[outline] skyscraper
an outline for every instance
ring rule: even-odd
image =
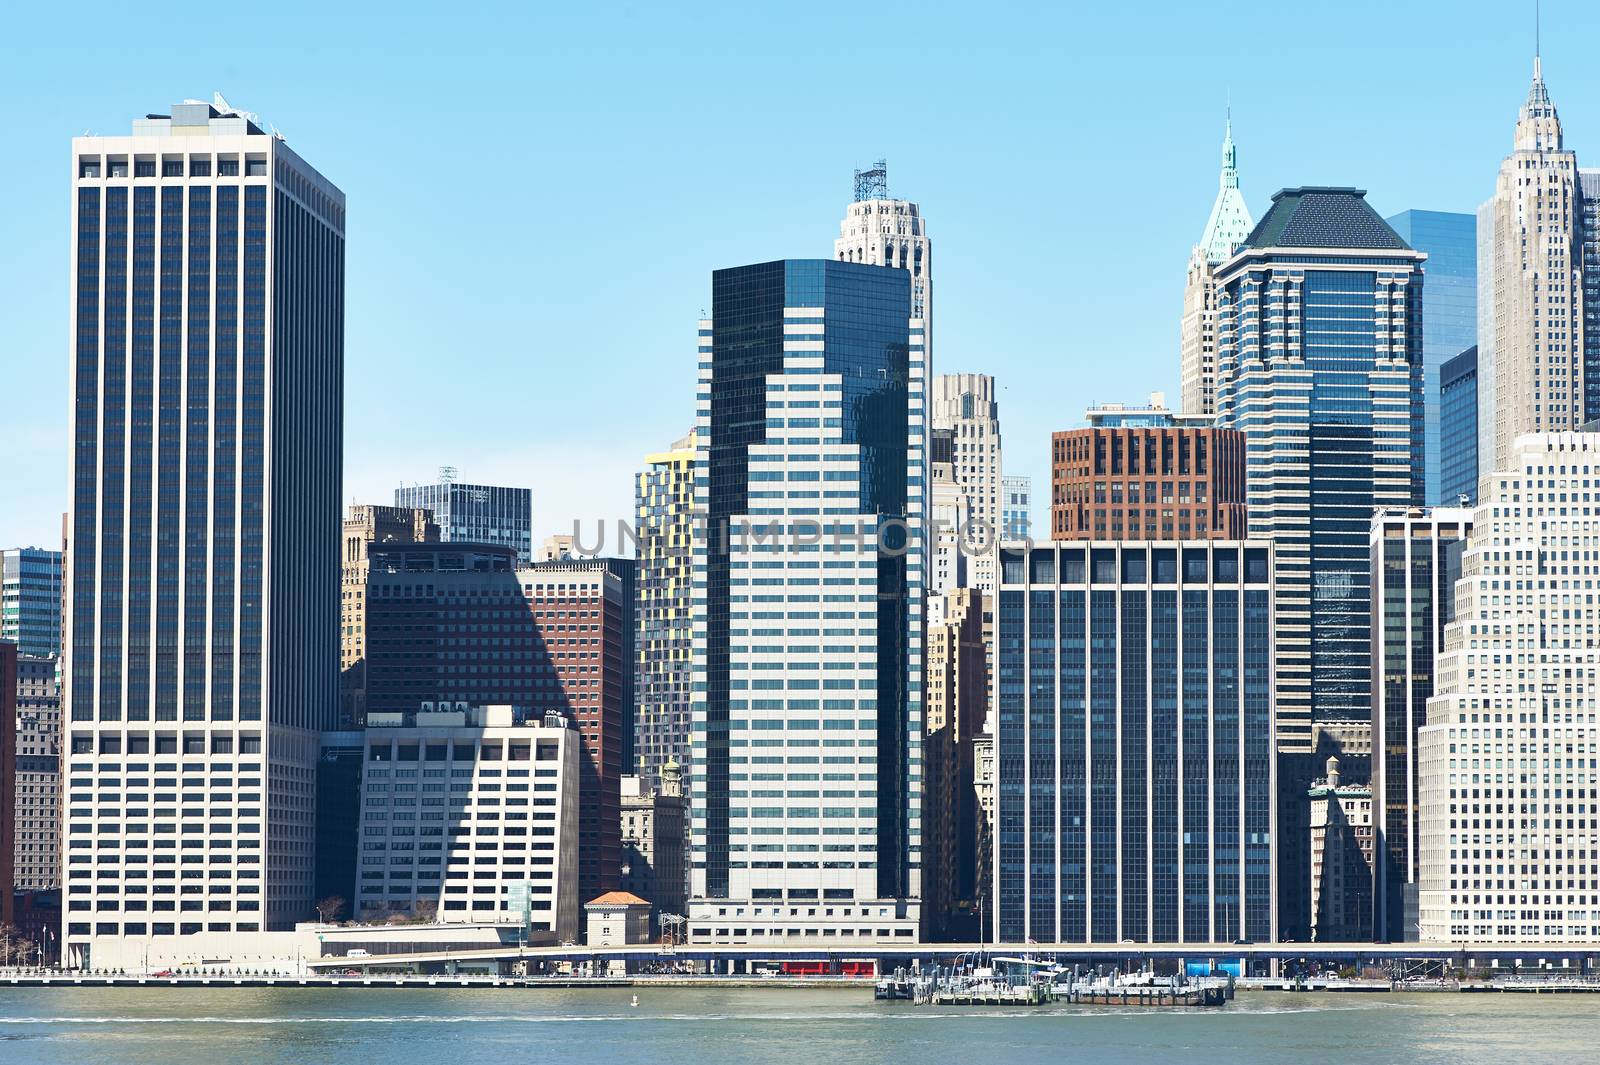
[[[1000,942],[1225,942],[1274,939],[1275,824],[1272,702],[1274,650],[1271,545],[1264,541],[1181,542],[1094,541],[1001,551],[994,714],[998,809],[994,873],[996,936]]]
[[[1600,169],[1579,170],[1583,248],[1583,280],[1582,284],[1585,394],[1585,423],[1600,418]]]
[[[1477,254],[1476,217],[1470,214],[1408,209],[1387,219],[1391,227],[1412,247],[1428,256],[1424,266],[1426,294],[1423,322],[1423,347],[1425,407],[1425,502],[1429,505],[1456,505],[1459,495],[1445,491],[1441,433],[1441,411],[1438,405],[1443,364],[1477,342]]]
[[[0,638],[18,644],[18,654],[41,657],[57,655],[61,653],[63,558],[62,552],[28,547],[0,550]]]
[[[1419,731],[1419,889],[1420,939],[1513,943],[1565,941],[1584,945],[1600,941],[1600,881],[1593,870],[1600,847],[1600,822],[1595,809],[1597,697],[1600,687],[1600,616],[1587,601],[1600,570],[1595,545],[1595,483],[1600,474],[1600,433],[1563,432],[1523,435],[1513,443],[1505,467],[1484,478],[1484,494],[1465,548],[1455,617],[1446,628],[1426,724]]]
[[[396,489],[394,504],[396,508],[417,508],[430,510],[438,526],[440,541],[500,545],[515,548],[522,563],[533,561],[531,489],[456,483],[454,468],[445,467],[436,484],[406,486]]]
[[[1505,469],[1519,434],[1575,428],[1600,414],[1600,336],[1590,338],[1585,302],[1598,283],[1587,281],[1585,257],[1597,235],[1584,232],[1592,214],[1585,210],[1576,153],[1564,147],[1562,125],[1543,79],[1540,58],[1535,56],[1532,86],[1516,123],[1513,149],[1501,164],[1494,195],[1478,209],[1479,264],[1479,465],[1483,473]]]
[[[925,350],[931,350],[932,293],[931,276],[931,245],[917,203],[889,197],[886,162],[880,160],[874,167],[854,173],[854,195],[834,245],[834,257],[837,261],[902,268],[911,274],[912,315],[924,322]]]
[[[1373,507],[1418,505],[1422,492],[1422,255],[1405,244],[1355,189],[1310,187],[1283,190],[1273,197],[1273,206],[1230,260],[1219,268],[1218,423],[1245,434],[1250,532],[1276,543],[1278,690],[1277,740],[1281,750],[1310,751],[1312,706],[1319,717],[1362,721],[1370,716],[1371,682],[1369,526]]]
[[[688,934],[701,941],[811,935],[915,937],[919,921],[924,551],[919,534],[925,520],[926,378],[921,322],[912,317],[911,273],[850,262],[788,260],[718,271],[713,276],[713,319],[701,325],[696,504],[708,526],[694,544],[694,737],[691,796],[692,891]]]
[[[1378,841],[1372,916],[1374,937],[1381,941],[1406,941],[1416,939],[1418,862],[1418,731],[1427,721],[1427,703],[1435,691],[1435,658],[1443,646],[1445,626],[1455,615],[1455,582],[1461,577],[1461,546],[1472,527],[1473,512],[1467,508],[1384,509],[1373,513],[1370,537],[1373,599],[1373,684],[1371,796]]]
[[[969,583],[991,597],[996,586],[994,550],[1002,519],[1002,444],[993,376],[981,374],[940,374],[933,378],[931,427],[936,431],[948,431],[950,447],[950,474],[965,498],[966,519],[971,531],[961,537],[968,557]]]
[[[1439,497],[1446,505],[1476,502],[1479,470],[1478,393],[1478,347],[1474,345],[1447,360],[1439,370],[1438,389],[1432,402],[1438,409],[1440,478]]]
[[[309,913],[312,899],[314,780],[320,730],[334,726],[338,711],[339,492],[341,483],[345,200],[341,192],[250,116],[219,100],[176,104],[169,115],[136,119],[131,137],[75,137],[73,144],[71,559],[66,672],[69,717],[65,961],[86,963],[91,936],[286,929]],[[179,806],[149,803],[151,782],[177,796],[178,771],[207,772],[205,791],[187,777],[181,800],[199,810],[207,797],[240,789],[260,802],[217,804],[184,819],[183,829],[204,827],[205,850],[178,854]],[[179,866],[207,876],[205,897],[178,896]],[[94,855],[73,845],[94,839]]]
[[[1216,349],[1215,326],[1217,303],[1215,268],[1231,257],[1236,247],[1247,237],[1254,223],[1240,191],[1236,149],[1231,138],[1231,114],[1225,130],[1218,193],[1199,243],[1192,249],[1187,273],[1181,329],[1181,404],[1184,414],[1212,414],[1215,410],[1215,371]]]
[[[695,436],[692,432],[663,452],[648,455],[636,481],[637,593],[635,659],[637,773],[646,792],[659,790],[661,769],[670,761],[681,771],[691,763],[690,717],[692,628],[691,624],[693,568],[691,546],[694,534]]]
[[[1282,759],[1278,768],[1278,933],[1299,940],[1311,934],[1308,793],[1315,770],[1313,720],[1370,721],[1372,668],[1369,532],[1373,508],[1421,504],[1423,488],[1422,254],[1408,247],[1354,188],[1307,187],[1283,190],[1231,260],[1218,267],[1217,406],[1219,425],[1244,434],[1249,534],[1275,543],[1276,740]]]

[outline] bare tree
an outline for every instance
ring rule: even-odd
[[[320,920],[324,923],[331,923],[337,920],[346,907],[346,900],[340,895],[331,895],[320,900],[316,903],[314,908]]]
[[[417,901],[413,909],[414,920],[418,923],[432,923],[436,920],[438,909],[438,901],[434,899],[422,899]]]

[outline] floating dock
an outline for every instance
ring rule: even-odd
[[[1038,983],[1015,985],[996,983],[974,983],[944,987],[931,987],[924,990],[915,1001],[923,1004],[939,1006],[1040,1006],[1056,1000],[1048,985]]]
[[[1217,1007],[1223,1005],[1232,998],[1232,990],[1224,984],[1185,984],[1177,987],[1149,986],[1135,986],[1057,985],[1054,996],[1056,1001],[1085,1005],[1157,1007]]]

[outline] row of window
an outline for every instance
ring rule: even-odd
[[[158,160],[155,156],[134,156],[131,165],[127,156],[111,156],[104,159],[98,156],[84,156],[79,159],[78,175],[80,179],[119,178],[153,178],[159,176],[165,178],[232,176],[264,177],[268,175],[266,155],[248,155],[242,162],[236,154],[216,157],[214,164],[211,156],[191,156],[186,160],[181,156],[165,155]]]

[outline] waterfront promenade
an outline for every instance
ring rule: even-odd
[[[15,987],[176,989],[181,988],[231,988],[442,989],[618,989],[622,988],[756,990],[776,991],[857,989],[870,994],[875,977],[827,975],[774,975],[638,974],[607,976],[589,976],[565,974],[517,976],[475,973],[443,974],[362,973],[351,975],[231,972],[183,973],[167,975],[40,970],[0,971],[0,988]],[[1451,993],[1600,994],[1600,977],[1537,971],[1499,976],[1482,974],[1476,979],[1435,978],[1403,980],[1321,977],[1246,977],[1235,980],[1239,991],[1330,994],[1369,993]]]

